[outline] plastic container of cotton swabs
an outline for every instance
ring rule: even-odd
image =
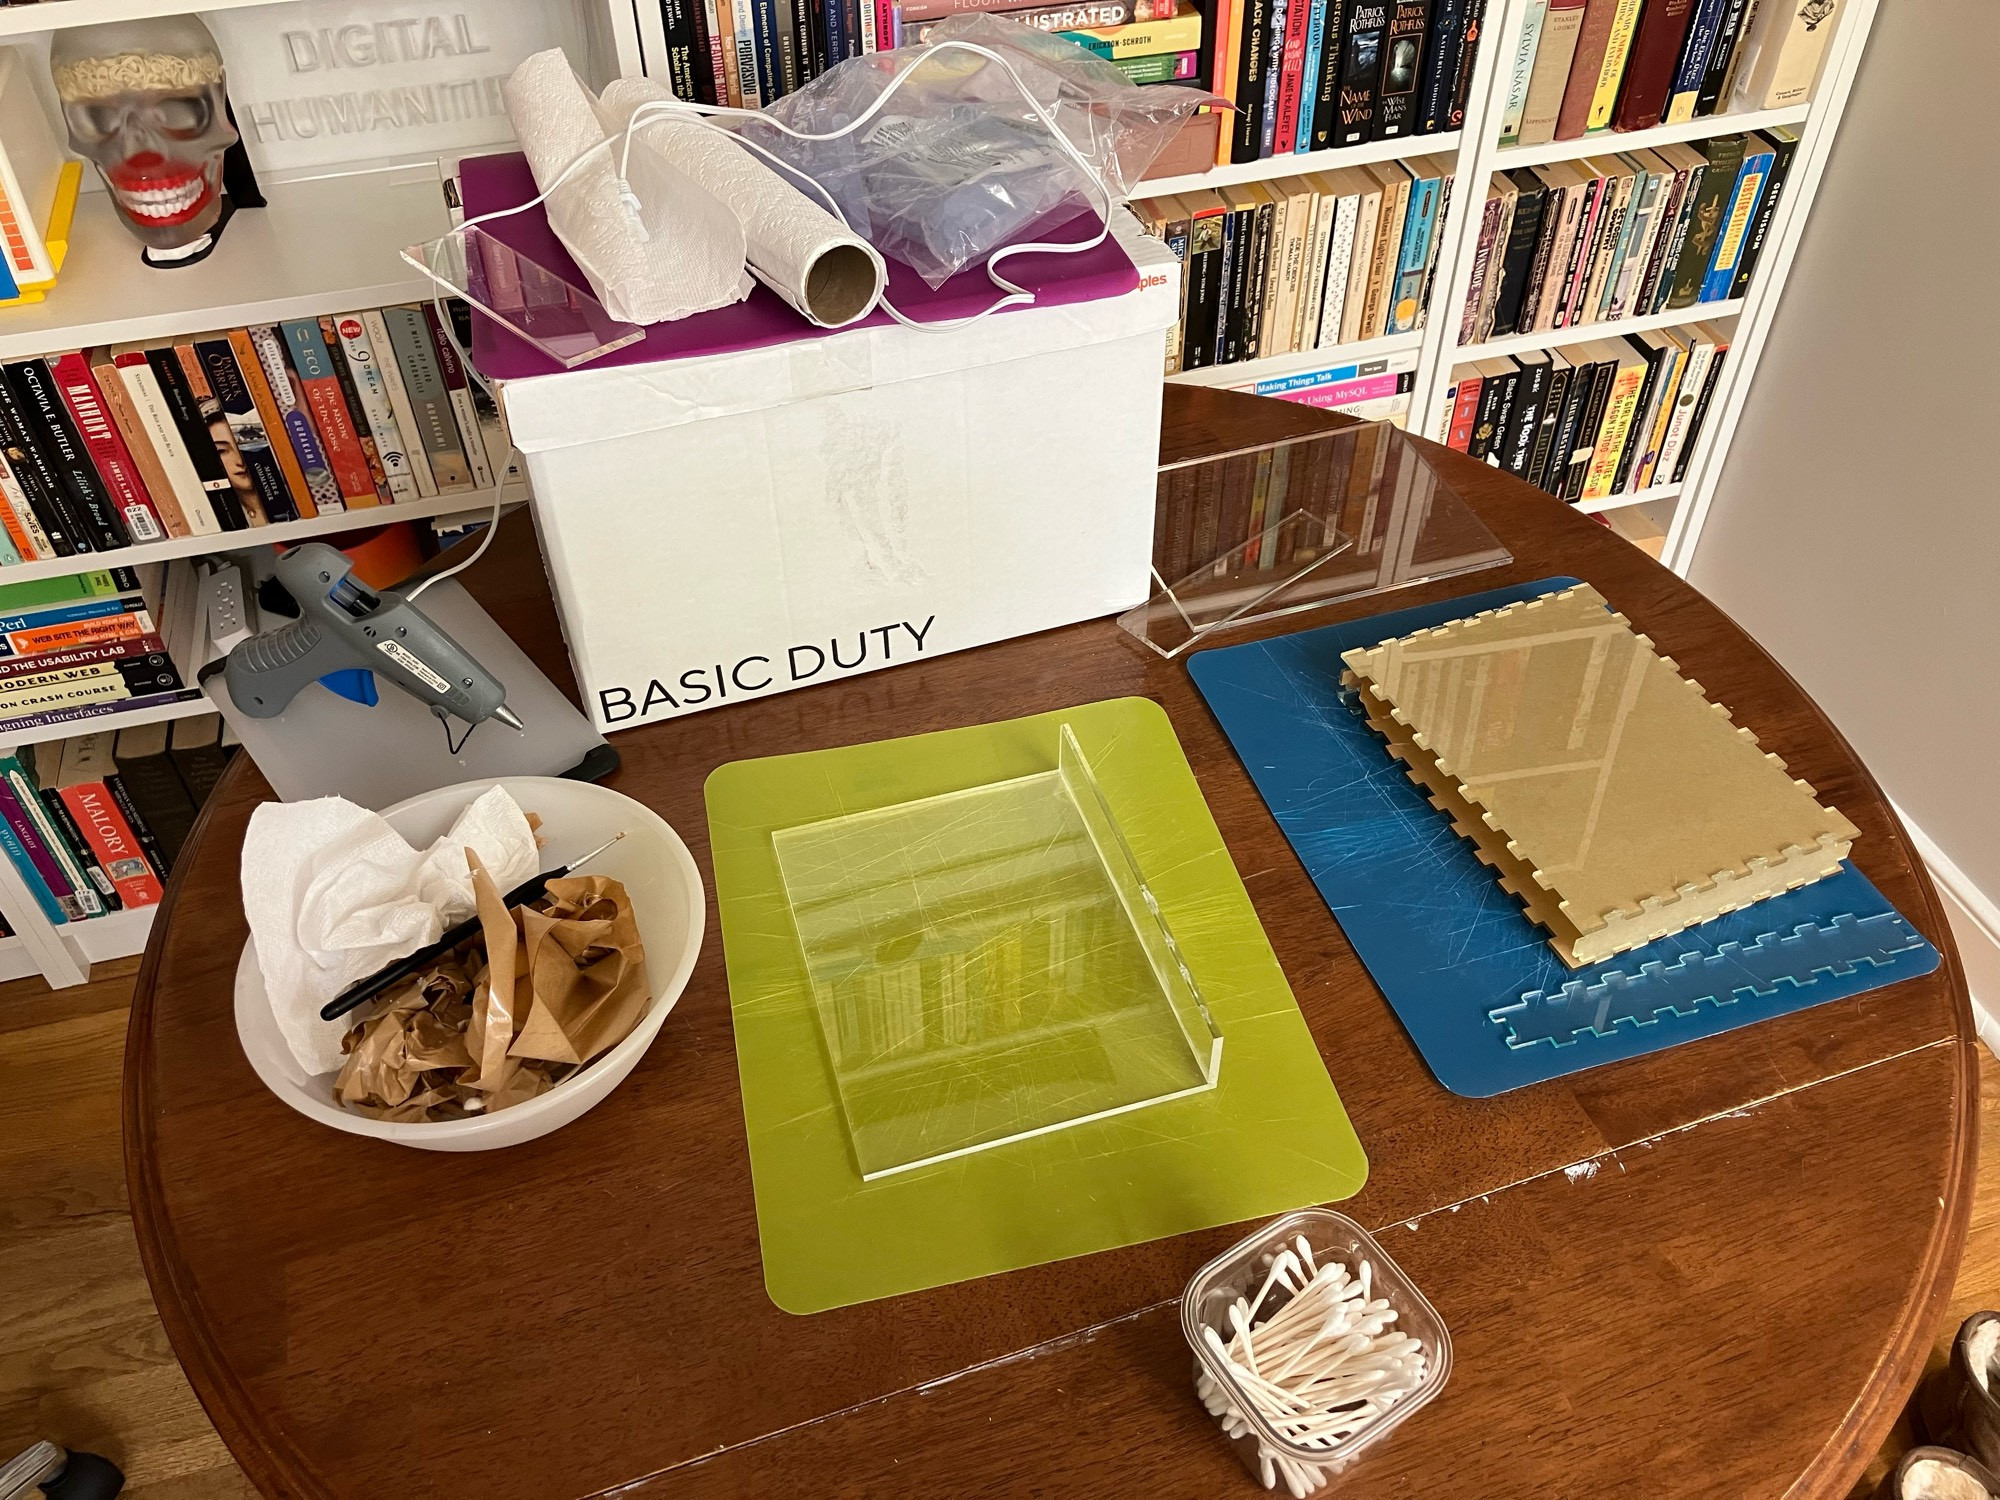
[[[1302,1499],[1321,1490],[1440,1392],[1451,1372],[1451,1344],[1445,1325],[1430,1303],[1367,1231],[1350,1219],[1327,1209],[1306,1209],[1278,1219],[1215,1258],[1194,1275],[1183,1297],[1181,1326],[1195,1354],[1195,1390],[1259,1485]]]

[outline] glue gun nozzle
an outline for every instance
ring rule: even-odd
[[[503,705],[494,710],[493,717],[508,727],[513,729],[517,732],[524,732],[524,726],[519,717]]]

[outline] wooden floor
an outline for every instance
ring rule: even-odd
[[[0,985],[0,1461],[39,1437],[107,1455],[126,1469],[129,1500],[254,1500],[255,1494],[210,1425],[173,1357],[143,1278],[128,1212],[120,1149],[119,1080],[131,984],[138,960],[99,965],[91,985],[53,993],[37,979]],[[1952,1329],[1972,1310],[2000,1305],[2000,1151],[1981,1164],[1969,1239],[1948,1319],[1938,1329],[1937,1363]],[[1982,1052],[1982,1136],[1990,1141],[2000,1123],[2000,1063]],[[1874,1465],[1861,1495],[1887,1465],[1886,1456]],[[1901,1428],[1886,1453],[1909,1441]]]

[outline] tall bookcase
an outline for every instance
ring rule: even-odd
[[[1681,482],[1582,505],[1589,512],[1644,506],[1666,531],[1663,562],[1685,576],[1817,188],[1876,9],[1876,0],[1842,0],[1811,101],[1781,109],[1713,116],[1634,132],[1606,132],[1533,146],[1502,148],[1498,142],[1509,71],[1530,0],[1488,0],[1462,131],[1214,168],[1206,172],[1148,181],[1137,196],[1150,197],[1286,177],[1327,168],[1422,155],[1453,154],[1456,180],[1443,224],[1428,318],[1420,330],[1333,348],[1194,370],[1166,377],[1169,381],[1231,388],[1418,351],[1408,428],[1427,437],[1438,433],[1454,366],[1473,360],[1702,321],[1726,320],[1734,326],[1730,353]],[[1494,172],[1782,125],[1799,127],[1801,137],[1781,202],[1746,295],[1738,301],[1705,303],[1652,315],[1459,345],[1460,313],[1472,274],[1486,184]]]

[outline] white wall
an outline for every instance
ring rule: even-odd
[[[1945,856],[1932,867],[1957,900],[1960,947],[2000,940],[2000,324],[2000,114],[1992,103],[2000,69],[2000,4],[1992,0],[1884,0],[1689,574],[1692,580],[1770,649],[1839,724],[1907,818]],[[1974,994],[2000,1013],[1992,969]]]

